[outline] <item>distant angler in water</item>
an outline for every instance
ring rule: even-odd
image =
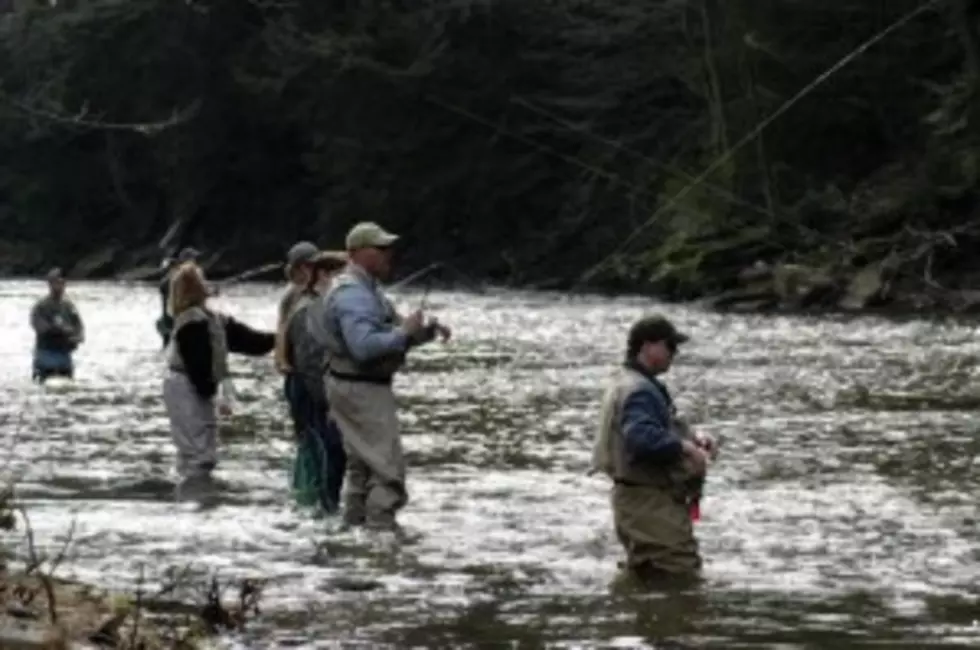
[[[30,317],[31,325],[35,332],[36,338],[33,360],[33,379],[42,384],[49,376],[74,377],[73,353],[84,340],[84,327],[82,319],[72,301],[65,296],[65,280],[60,269],[54,268],[47,275],[49,294],[35,304],[31,311]]]
[[[166,351],[167,369],[163,389],[164,402],[171,426],[172,438],[177,451],[176,467],[179,478],[177,497],[182,500],[207,496],[212,487],[211,475],[217,464],[217,417],[219,388],[227,388],[229,379],[228,353],[262,356],[273,350],[275,334],[256,331],[231,317],[212,310],[207,304],[209,292],[202,270],[194,262],[186,262],[176,269],[170,285],[169,311],[173,319],[173,331]],[[225,415],[230,415],[230,406],[222,401],[221,408]]]

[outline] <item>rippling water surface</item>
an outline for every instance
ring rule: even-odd
[[[233,360],[242,402],[223,430],[220,476],[229,485],[221,507],[203,512],[170,502],[171,449],[160,394],[162,357],[153,324],[160,303],[153,287],[84,283],[69,287],[89,329],[74,386],[43,391],[29,383],[29,306],[45,290],[41,283],[0,282],[0,385],[6,474],[17,475],[40,543],[57,546],[74,519],[77,528],[69,573],[109,587],[132,588],[142,565],[155,577],[168,565],[269,579],[263,616],[239,642],[247,647],[553,647],[979,647],[978,429],[975,371],[979,348],[969,324],[729,316],[672,306],[663,309],[694,336],[668,378],[682,410],[723,441],[722,455],[713,469],[698,531],[705,559],[705,585],[674,596],[614,595],[610,590],[620,552],[612,532],[605,482],[586,473],[601,381],[620,357],[625,330],[633,319],[658,306],[641,300],[563,299],[555,295],[432,293],[427,301],[455,330],[455,341],[419,350],[398,383],[410,473],[411,502],[401,519],[420,539],[409,545],[359,532],[339,532],[335,520],[317,520],[291,505],[287,489],[293,446],[271,358]],[[255,285],[230,288],[217,304],[254,325],[272,328],[278,287]],[[419,297],[403,292],[399,303],[411,308]]]

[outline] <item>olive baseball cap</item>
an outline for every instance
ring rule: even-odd
[[[345,246],[348,251],[352,251],[365,248],[385,248],[394,244],[400,237],[387,231],[377,224],[373,222],[361,222],[352,227],[346,237]]]

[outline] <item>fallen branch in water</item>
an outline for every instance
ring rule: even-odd
[[[147,594],[145,565],[140,566],[134,596],[110,595],[90,586],[58,578],[56,574],[76,542],[74,521],[53,556],[42,551],[26,505],[16,502],[12,486],[0,491],[0,530],[13,531],[22,522],[26,553],[21,571],[11,571],[0,554],[0,647],[47,649],[83,641],[124,650],[167,648],[196,649],[205,638],[224,632],[242,630],[250,620],[259,614],[260,582],[246,579],[240,582],[236,599],[230,603],[222,602],[230,583],[221,583],[217,575],[203,576],[189,567],[164,569],[162,585],[152,594]],[[177,600],[164,600],[165,596],[185,597]],[[36,599],[43,592],[45,599]]]

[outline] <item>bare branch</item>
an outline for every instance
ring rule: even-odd
[[[111,131],[125,131],[138,133],[149,136],[155,135],[167,129],[189,122],[198,114],[203,103],[201,99],[196,99],[189,105],[174,111],[170,117],[164,120],[154,122],[134,123],[105,121],[100,119],[91,119],[87,117],[89,113],[87,103],[76,114],[71,115],[30,105],[0,91],[0,103],[4,103],[21,113],[29,117],[41,119],[60,125],[96,130]]]
[[[38,554],[35,542],[34,533],[27,510],[22,506],[18,505],[17,510],[21,515],[24,520],[25,526],[25,535],[27,540],[30,563],[34,568],[39,568],[43,562]],[[58,623],[57,605],[54,587],[50,576],[46,574],[42,571],[38,570],[37,574],[47,598],[49,619],[53,625]]]

